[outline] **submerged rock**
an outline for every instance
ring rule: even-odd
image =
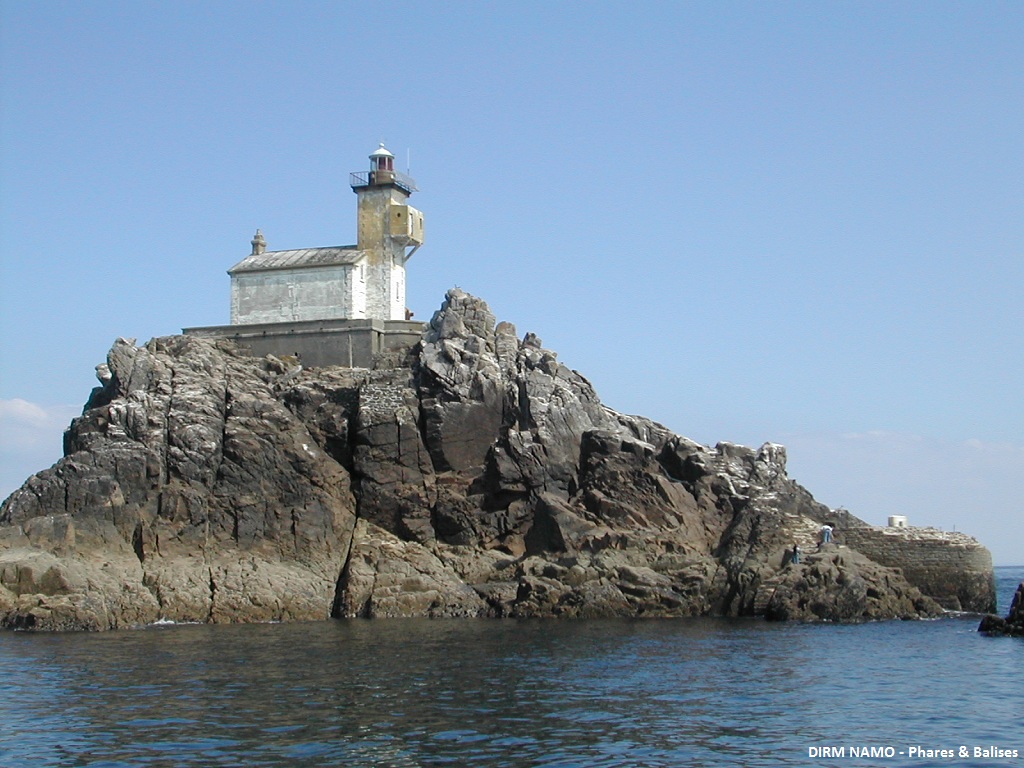
[[[392,354],[375,369],[303,368],[294,360],[248,357],[229,344],[183,335],[156,339],[141,347],[120,338],[99,370],[101,384],[65,435],[65,459],[31,478],[0,507],[0,622],[6,627],[107,629],[163,620],[217,622],[323,619],[332,616],[621,616],[762,615],[778,619],[840,621],[937,615],[942,609],[902,575],[843,542],[872,528],[848,513],[829,510],[786,474],[786,449],[770,442],[757,450],[727,443],[703,447],[645,418],[620,414],[603,405],[586,378],[566,367],[531,333],[520,339],[509,323],[496,323],[485,302],[453,289],[407,357]],[[789,566],[792,545],[815,551],[819,528],[826,522],[837,527],[837,543]],[[947,573],[956,581],[959,559],[951,549]]]

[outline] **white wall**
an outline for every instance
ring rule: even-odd
[[[366,317],[366,287],[353,272],[358,272],[358,266],[341,265],[311,269],[280,270],[232,275],[231,324],[267,323],[325,319]]]

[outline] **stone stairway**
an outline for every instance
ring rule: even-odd
[[[755,596],[753,606],[754,615],[760,616],[764,614],[767,607],[779,584],[784,581],[785,574],[785,570],[781,570],[764,579],[759,583]]]

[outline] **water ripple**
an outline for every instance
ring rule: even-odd
[[[362,621],[260,626],[181,626],[94,635],[0,635],[0,765],[54,766],[299,766],[344,765],[408,768],[439,766],[624,768],[696,765],[807,766],[808,748],[820,745],[995,745],[1022,750],[1024,643],[978,636],[973,619],[855,626],[774,625],[753,621],[695,620],[643,621]],[[924,767],[928,761],[892,761],[884,765]],[[847,759],[844,766],[881,764]]]

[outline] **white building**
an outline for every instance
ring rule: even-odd
[[[423,242],[424,215],[406,203],[415,188],[413,179],[394,171],[394,156],[382,144],[370,157],[370,171],[351,173],[351,185],[357,196],[357,245],[268,251],[262,233],[258,230],[252,242],[251,254],[231,268],[231,325],[238,325],[334,319],[406,320],[406,263]]]
[[[424,215],[406,202],[416,188],[413,179],[394,170],[394,157],[382,144],[370,157],[370,171],[351,173],[349,182],[357,197],[357,243],[352,245],[268,251],[260,229],[251,241],[252,253],[228,270],[231,280],[231,325],[184,329],[185,334],[232,339],[255,355],[294,355],[306,366],[341,365],[369,367],[377,354],[416,343],[423,324],[411,322],[406,305],[406,263],[423,242]]]

